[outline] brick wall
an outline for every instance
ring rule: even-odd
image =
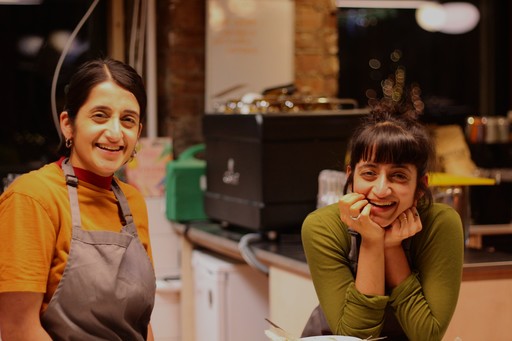
[[[157,39],[158,67],[158,83],[159,135],[173,137],[175,155],[179,155],[188,146],[202,142],[201,119],[204,112],[205,50],[205,22],[206,0],[158,0],[157,5],[157,19],[158,35]],[[336,9],[333,0],[296,0],[295,73],[295,83],[299,90],[315,95],[336,96],[338,84],[338,73]]]
[[[300,90],[309,92],[313,95],[336,96],[338,85],[338,41],[336,8],[333,0],[296,0],[296,23],[295,28],[296,32],[295,43],[295,83]]]
[[[205,0],[158,0],[157,5],[157,48],[158,78],[157,82],[158,98],[159,135],[172,137],[175,155],[179,155],[186,147],[202,142],[201,119],[204,109],[205,53]]]

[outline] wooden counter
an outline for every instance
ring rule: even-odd
[[[465,341],[489,339],[503,339],[503,334],[512,318],[512,254],[495,252],[491,253],[475,249],[466,249],[465,261],[459,302],[450,326],[443,340],[452,341],[459,336]],[[257,260],[268,267],[270,296],[270,314],[269,318],[294,334],[299,335],[311,311],[318,303],[302,247],[299,234],[281,235],[278,241],[262,240],[250,244]],[[181,237],[182,247],[181,273],[182,279],[181,308],[182,333],[183,341],[195,341],[194,330],[194,281],[191,261],[192,249],[203,248],[239,260],[244,260],[239,250],[239,240],[246,232],[222,229],[219,225],[205,222],[188,225],[173,223],[172,226]]]

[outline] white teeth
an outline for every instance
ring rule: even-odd
[[[382,207],[389,206],[393,205],[393,202],[384,202],[378,203],[371,201],[370,202],[372,205]]]
[[[122,147],[118,146],[114,147],[112,146],[98,145],[99,148],[111,151],[118,151],[122,149]]]

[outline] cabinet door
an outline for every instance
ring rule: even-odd
[[[499,280],[489,280],[467,281],[462,282],[458,303],[453,318],[443,339],[445,341],[452,341],[459,337],[463,340],[499,340],[510,339],[510,321],[512,321],[512,279],[501,279]]]
[[[311,279],[276,267],[271,267],[269,275],[270,305],[270,319],[284,329],[296,336],[300,336],[305,325],[312,311],[318,304],[318,300]]]

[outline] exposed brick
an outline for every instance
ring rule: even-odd
[[[322,13],[310,7],[304,7],[302,8],[300,7],[296,9],[296,31],[298,32],[309,31],[313,31],[322,28],[324,21],[324,17]]]
[[[301,71],[299,72],[317,74],[322,72],[323,64],[325,60],[324,56],[319,54],[305,54],[296,56],[296,64],[297,62],[296,68]]]
[[[189,146],[201,142],[201,118],[204,113],[205,37],[206,0],[158,0],[157,4],[158,38],[158,86],[159,134],[172,137],[176,156]],[[337,58],[337,24],[334,1],[330,0],[295,0],[295,83],[299,90],[315,95],[336,96],[339,68]]]

